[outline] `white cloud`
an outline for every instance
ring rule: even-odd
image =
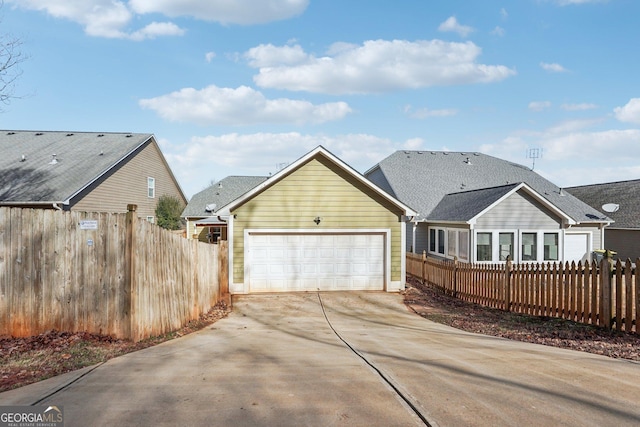
[[[174,24],[169,22],[163,23],[154,22],[137,31],[126,31],[134,15],[125,2],[113,0],[88,0],[80,1],[58,0],[7,0],[10,2],[27,9],[42,11],[54,17],[70,20],[84,26],[85,33],[90,36],[110,38],[130,39],[137,41],[163,36],[171,36],[181,35],[185,32]]]
[[[252,48],[244,54],[250,66],[255,68],[281,66],[284,65],[295,65],[303,63],[307,61],[309,57],[299,45],[277,47],[271,44],[266,44]]]
[[[315,105],[309,102],[284,98],[269,100],[262,93],[246,86],[235,88],[220,88],[212,85],[200,90],[187,88],[165,95],[149,99],[139,100],[140,107],[154,110],[163,118],[170,121],[196,123],[202,125],[248,125],[262,123],[287,123],[291,124],[320,123],[342,119],[352,111],[348,104],[343,102],[328,103]]]
[[[505,29],[499,26],[496,26],[491,32],[492,35],[503,37],[506,33]]]
[[[432,117],[445,117],[454,116],[458,114],[458,110],[454,109],[439,109],[433,110],[426,108],[422,108],[414,110],[412,106],[408,105],[404,109],[405,114],[411,118],[420,119],[424,119]]]
[[[567,111],[582,111],[594,109],[598,107],[596,104],[590,103],[580,103],[578,104],[563,104],[562,103],[561,108]]]
[[[590,4],[601,3],[605,3],[609,1],[610,0],[554,0],[558,5],[562,6],[573,5]]]
[[[508,17],[508,13],[506,9],[505,8],[501,8],[500,13],[501,17],[503,20],[507,20]]]
[[[140,30],[136,31],[129,36],[132,40],[138,41],[148,39],[153,39],[159,36],[181,36],[186,32],[173,23],[161,23],[153,22]]]
[[[559,73],[568,71],[566,68],[561,65],[557,63],[550,63],[540,62],[540,67],[549,72],[554,72]]]
[[[215,178],[220,179],[228,175],[266,175],[276,171],[276,164],[291,163],[319,145],[323,146],[358,171],[363,172],[396,150],[421,147],[421,140],[394,141],[367,134],[349,134],[332,136],[303,134],[296,132],[287,133],[264,133],[242,134],[234,133],[215,136],[192,137],[190,141],[181,145],[163,144],[163,152],[188,196],[200,190],[205,182]],[[212,171],[222,175],[214,176]]]
[[[438,40],[429,41],[371,40],[361,45],[341,44],[333,45],[329,50],[333,55],[318,57],[306,53],[298,46],[276,47],[272,45],[260,45],[244,53],[250,65],[259,67],[259,74],[253,77],[256,84],[263,87],[334,94],[377,93],[396,90],[438,86],[497,82],[516,74],[515,70],[501,65],[484,65],[476,62],[482,50],[472,42],[455,43]]]
[[[551,107],[552,103],[549,101],[533,101],[529,103],[528,108],[533,111],[538,112],[542,111]]]
[[[210,0],[206,1],[196,0],[131,0],[127,1],[115,0],[6,0],[22,8],[45,12],[54,17],[70,20],[83,26],[87,35],[98,37],[128,39],[137,41],[155,38],[159,36],[180,36],[185,31],[172,22],[154,22],[138,30],[128,28],[135,18],[146,14],[160,14],[171,17],[190,16],[197,19],[228,24],[242,24],[246,25],[263,23],[290,18],[303,13],[310,0]]]
[[[475,30],[471,26],[462,25],[458,22],[455,16],[451,16],[437,27],[439,31],[444,32],[454,32],[464,38],[468,36],[468,35]]]
[[[304,12],[310,0],[209,0],[205,1],[197,0],[130,0],[129,4],[132,9],[139,14],[160,13],[170,17],[189,16],[202,20],[217,22],[224,24],[239,24],[246,25],[264,23],[291,18]]]
[[[216,53],[214,52],[207,52],[205,55],[205,60],[209,63],[216,57]]]
[[[621,107],[615,107],[614,112],[616,119],[622,122],[634,123],[635,124],[640,124],[640,98],[632,98],[625,106]]]

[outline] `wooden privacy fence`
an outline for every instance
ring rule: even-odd
[[[219,267],[227,255],[226,244],[210,245],[183,238],[146,221],[138,220],[134,205],[130,205],[130,211],[125,214],[94,213],[12,208],[0,208],[0,335],[29,336],[52,330],[75,332],[81,331],[137,340],[175,330],[209,310],[220,298],[229,285],[221,282],[219,272],[226,277]]]
[[[606,258],[599,265],[594,262],[576,263],[513,264],[509,261],[504,264],[470,264],[433,258],[407,253],[407,273],[459,299],[508,311],[540,316],[558,317],[582,323],[602,326],[628,332],[640,333],[640,270],[634,267],[640,265],[640,257],[634,264],[628,259],[624,264],[619,260],[612,266]]]

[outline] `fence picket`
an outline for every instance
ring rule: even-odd
[[[419,274],[424,277],[424,282],[450,295],[454,295],[454,288],[459,299],[509,311],[569,319],[581,323],[612,327],[612,320],[616,320],[616,329],[638,333],[640,294],[640,269],[632,270],[632,262],[628,260],[623,270],[619,260],[613,275],[608,260],[603,260],[599,266],[595,262],[526,264],[512,264],[510,260],[500,265],[455,263],[429,257],[417,257],[407,253],[407,266],[413,260],[422,263],[406,269],[409,275]],[[640,266],[640,257],[635,263]]]
[[[139,258],[130,264],[126,257],[127,229],[126,214],[116,214],[49,211],[15,208],[0,208],[0,335],[25,336],[34,335],[53,329],[71,332],[82,331],[135,339],[169,332],[206,311],[220,299],[220,285],[218,271],[218,257],[222,255],[211,245],[186,240],[145,221],[136,221],[142,225],[133,232],[139,244],[131,246],[130,256]],[[82,219],[97,220],[98,230],[79,226]],[[191,244],[207,247],[202,251],[190,250]]]

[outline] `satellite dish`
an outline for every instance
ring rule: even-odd
[[[205,207],[205,211],[212,212],[214,212],[217,206],[215,203],[213,204],[207,204]]]
[[[602,205],[602,209],[606,212],[609,213],[613,213],[618,211],[619,209],[619,205],[614,203],[609,203]]]

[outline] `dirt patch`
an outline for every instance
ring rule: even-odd
[[[19,387],[88,366],[104,362],[114,357],[149,347],[199,330],[228,315],[230,309],[221,301],[208,312],[179,330],[165,335],[151,338],[136,343],[106,336],[95,335],[84,332],[73,333],[54,331],[50,331],[40,335],[24,338],[0,337],[0,392]]]
[[[407,286],[403,296],[405,304],[422,317],[466,331],[533,343],[582,351],[611,357],[640,361],[640,335],[615,331],[556,318],[532,316],[507,312],[462,301],[447,295],[429,286],[422,285],[417,279],[407,279]]]

